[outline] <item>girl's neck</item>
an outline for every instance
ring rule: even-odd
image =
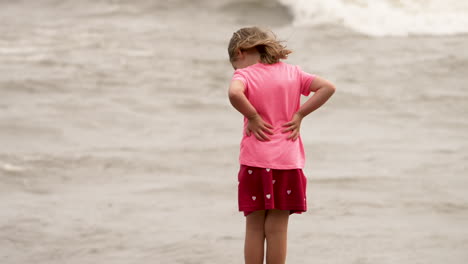
[[[233,62],[232,61],[232,66],[236,69],[241,69],[261,62],[261,57],[259,52],[254,48],[248,50],[240,51],[239,52],[238,58]]]
[[[260,62],[261,62],[261,58],[259,53],[257,52],[253,53],[249,53],[246,57],[246,64],[249,66],[256,64]]]

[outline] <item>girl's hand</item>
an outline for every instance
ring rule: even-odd
[[[246,130],[246,135],[249,136],[253,133],[258,140],[261,141],[268,141],[271,139],[265,134],[268,134],[273,135],[273,131],[270,129],[273,129],[273,126],[267,123],[262,119],[260,115],[257,114],[248,118],[248,124]]]
[[[300,114],[296,113],[293,117],[291,121],[284,124],[282,126],[287,128],[282,130],[282,133],[285,133],[291,131],[293,132],[287,137],[287,139],[291,139],[294,141],[299,137],[300,129],[301,122],[303,118]]]

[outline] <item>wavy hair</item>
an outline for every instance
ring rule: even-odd
[[[261,61],[262,63],[271,64],[277,63],[281,59],[287,59],[287,55],[293,52],[285,47],[287,46],[282,45],[280,40],[277,40],[276,36],[271,30],[264,30],[257,27],[247,27],[237,30],[239,31],[234,32],[228,46],[228,52],[230,61],[232,62],[236,60],[236,56],[239,50],[242,51],[247,50],[255,47],[260,54]]]

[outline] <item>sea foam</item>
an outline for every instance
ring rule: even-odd
[[[395,36],[418,35],[448,35],[468,33],[468,1],[452,0],[329,0],[325,1],[319,0],[279,0],[293,12],[295,25],[310,25],[339,24],[358,32],[373,36]]]

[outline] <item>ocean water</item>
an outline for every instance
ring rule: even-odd
[[[294,15],[294,24],[301,25],[339,24],[358,32],[373,36],[395,36],[418,35],[439,35],[462,34],[468,32],[468,2],[455,0],[332,0],[328,1],[312,0],[282,0],[281,2],[291,9]]]
[[[243,216],[237,212],[237,159],[243,118],[228,103],[227,90],[233,71],[228,61],[227,45],[232,33],[241,27],[255,24],[271,28],[294,51],[286,62],[298,64],[305,70],[336,83],[337,92],[327,104],[304,120],[301,132],[307,155],[305,173],[308,177],[309,213],[291,219],[289,261],[296,264],[307,258],[312,263],[466,263],[468,242],[468,177],[468,48],[465,1],[382,1],[296,1],[214,1],[87,0],[73,1],[42,0],[38,1],[0,1],[0,220],[0,258],[2,263],[140,263],[152,261],[163,263],[242,263]]]

